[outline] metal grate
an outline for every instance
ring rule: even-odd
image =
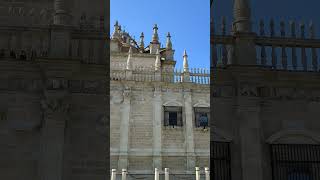
[[[213,177],[213,180],[231,180],[231,175],[230,156],[230,146],[228,142],[215,142],[211,141],[211,151],[210,149],[211,155],[210,163],[211,165],[211,175],[209,176]]]
[[[292,144],[276,144],[278,145],[273,144],[271,147],[271,158],[272,174],[273,180],[320,180],[320,145]]]

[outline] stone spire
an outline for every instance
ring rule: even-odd
[[[68,25],[69,21],[69,17],[70,17],[68,10],[67,4],[67,0],[54,0],[54,24],[57,25]]]
[[[140,36],[140,42],[139,47],[140,45],[140,50],[144,50],[144,33],[142,32]]]
[[[170,32],[168,32],[167,37],[166,48],[167,50],[171,50],[172,49],[172,45]]]
[[[153,28],[152,42],[154,43],[158,43],[159,41],[158,32],[158,28],[156,23]]]
[[[153,28],[152,42],[151,40],[150,45],[150,54],[156,54],[157,49],[160,49],[160,46],[158,34],[158,28],[156,23]]]
[[[157,49],[156,54],[155,67],[155,71],[159,71],[161,67],[161,63],[159,49]]]
[[[183,59],[183,72],[189,72],[188,60],[188,56],[186,50],[184,50]]]
[[[251,32],[251,13],[250,4],[250,0],[235,0],[234,3],[233,16],[234,14],[234,23],[233,21],[234,31],[237,32]]]
[[[131,60],[132,54],[132,47],[130,46],[128,54],[128,57],[126,65],[126,70],[132,70],[132,64]]]
[[[120,29],[119,24],[117,20],[114,26],[114,31],[112,35],[112,37],[113,39],[118,37],[119,35],[119,27]]]

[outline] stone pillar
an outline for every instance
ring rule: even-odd
[[[162,136],[162,111],[162,106],[161,91],[161,87],[155,87],[154,93],[153,106],[153,164],[154,168],[157,168],[161,169],[162,167],[161,148],[162,140],[161,142]]]
[[[205,180],[210,180],[210,172],[208,167],[205,167]]]
[[[127,173],[126,169],[122,169],[122,179],[120,180],[126,180]]]
[[[116,180],[116,169],[112,169],[111,180]]]
[[[234,57],[234,61],[232,61],[232,64],[243,65],[257,65],[256,54],[255,42],[254,41],[256,34],[252,32],[251,23],[250,0],[235,0],[234,3],[234,30],[235,42],[234,53],[235,53]]]
[[[64,151],[65,128],[68,117],[69,103],[63,98],[51,97],[41,101],[42,108],[44,113],[43,126],[41,130],[42,135],[41,140],[41,155],[39,169],[41,180],[62,180],[63,173]]]
[[[188,91],[184,92],[184,105],[185,111],[184,109],[185,116],[184,114],[185,120],[185,140],[186,144],[187,160],[187,169],[192,171],[195,166],[195,159],[194,142],[194,138],[193,129],[194,125],[193,120],[193,113],[192,102],[191,93],[189,89]]]
[[[241,153],[242,173],[242,179],[249,180],[263,180],[263,174],[262,145],[263,144],[262,139],[261,127],[259,115],[260,113],[260,108],[257,102],[257,99],[253,97],[238,97],[238,108],[237,117],[240,119],[237,119],[239,126],[239,133]]]
[[[199,167],[195,167],[196,175],[196,180],[200,180],[200,168]]]
[[[120,142],[118,168],[119,169],[128,169],[128,154],[129,134],[129,130],[130,110],[131,109],[130,104],[131,100],[130,95],[130,90],[127,86],[124,90],[123,95],[123,102],[121,108],[121,113],[120,136]]]
[[[234,14],[234,29],[235,31],[244,32],[251,32],[251,13],[250,4],[250,0],[235,0],[234,3],[233,16]]]
[[[169,168],[165,168],[165,180],[169,180]]]
[[[158,168],[155,168],[155,176],[154,180],[159,180],[159,172]]]

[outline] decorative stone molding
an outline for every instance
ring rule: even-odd
[[[170,100],[166,102],[162,105],[165,106],[177,106],[181,107],[184,105],[182,103],[176,100]]]
[[[306,130],[281,130],[270,136],[266,141],[266,142],[271,144],[275,144],[279,143],[278,141],[283,138],[295,137],[296,138],[297,136],[303,138],[303,139],[311,141],[315,143],[316,144],[320,144],[320,134],[318,133]],[[295,143],[295,142],[289,142],[291,143]],[[297,142],[296,143],[300,143],[301,142]],[[305,142],[307,142],[306,140]]]
[[[45,99],[41,100],[41,106],[45,113],[45,114],[62,113],[68,113],[70,109],[70,102],[67,100],[63,98],[48,98],[50,99]]]
[[[129,87],[125,87],[123,91],[123,103],[125,104],[129,104],[130,103],[131,95],[132,95],[131,88]]]
[[[210,104],[203,100],[198,100],[198,102],[197,103],[192,106],[194,107],[210,107]]]
[[[240,94],[238,95],[242,96],[246,96],[257,97],[258,95],[257,88],[254,86],[247,85],[244,85],[240,86],[239,92]]]
[[[211,137],[213,140],[214,141],[219,141],[230,142],[234,139],[233,136],[223,130],[220,129],[215,126],[212,126],[210,130],[211,132]]]

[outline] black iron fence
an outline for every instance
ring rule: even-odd
[[[213,177],[213,180],[231,180],[231,176],[230,153],[230,143],[226,142],[213,142],[212,140],[211,145],[211,153],[210,158],[211,174],[210,176]]]
[[[272,174],[273,180],[320,180],[320,145],[292,144],[272,144],[271,147]]]

